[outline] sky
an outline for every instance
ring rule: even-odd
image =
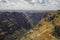
[[[10,0],[4,0],[2,1],[0,0],[0,10],[55,10],[60,9],[60,0],[51,0],[47,1],[47,0],[44,1],[45,3],[39,3],[39,1],[41,2],[43,0],[41,0],[35,1],[37,0],[34,1],[30,0],[32,1],[22,0],[12,0],[14,1]]]

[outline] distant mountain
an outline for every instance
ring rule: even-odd
[[[31,20],[33,25],[36,25],[43,17],[46,13],[42,12],[37,12],[35,13],[26,13],[26,16],[28,16],[30,20]]]

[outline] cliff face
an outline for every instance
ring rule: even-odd
[[[11,35],[9,36],[14,35],[15,32],[20,31],[21,35],[24,31],[24,34],[27,30],[31,29],[32,26],[31,25],[25,17],[25,15],[24,14],[20,12],[21,13],[17,12],[1,12],[0,15],[0,40],[4,40],[5,37]],[[10,39],[12,40],[12,38]],[[17,35],[17,34],[16,33],[16,35]],[[7,40],[7,39],[6,38],[6,40]],[[14,40],[14,39],[13,38],[13,40]],[[16,39],[15,38],[15,40],[16,40]]]

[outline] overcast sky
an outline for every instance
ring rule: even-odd
[[[34,3],[30,2],[30,3],[26,1],[22,0],[18,0],[14,1],[14,4],[12,1],[10,2],[6,0],[8,2],[3,1],[5,2],[1,2],[1,0],[0,1],[0,10],[55,10],[60,9],[60,0],[55,1],[57,0],[49,0],[50,2],[51,3],[40,4],[36,3],[32,2]],[[48,0],[44,0],[46,1]]]

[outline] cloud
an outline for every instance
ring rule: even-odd
[[[0,3],[0,10],[56,10],[60,8],[60,5],[57,4],[60,4],[60,3],[59,3],[55,0],[52,1],[52,0],[51,1],[51,4],[38,4],[34,3],[36,4],[31,4],[23,0],[18,0],[16,4],[16,1],[15,3],[11,2],[13,3],[9,2],[5,3]]]

